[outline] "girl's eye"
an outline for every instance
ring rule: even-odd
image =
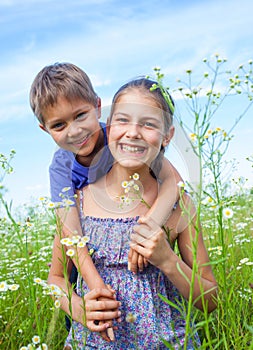
[[[144,122],[143,125],[148,128],[157,128],[157,127],[154,123],[150,122]]]
[[[120,117],[119,119],[118,117],[116,121],[120,123],[127,123],[128,121],[128,119],[123,117]]]

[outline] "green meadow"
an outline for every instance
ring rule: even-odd
[[[192,299],[181,307],[186,316],[188,335],[192,332],[191,321],[193,319],[203,344],[200,349],[239,350],[253,349],[253,307],[252,303],[253,289],[253,190],[247,184],[245,177],[234,178],[232,169],[229,175],[221,176],[229,166],[224,160],[229,144],[233,137],[232,131],[239,122],[243,122],[243,115],[251,108],[253,87],[252,72],[252,60],[245,67],[241,66],[233,73],[226,71],[226,61],[216,54],[211,61],[204,60],[205,70],[201,79],[195,84],[192,70],[187,70],[185,79],[178,82],[178,86],[173,90],[165,87],[164,77],[159,68],[155,68],[155,73],[158,83],[163,89],[164,94],[168,99],[168,92],[181,94],[186,107],[192,118],[189,124],[185,125],[183,116],[177,115],[178,121],[189,132],[189,139],[200,165],[200,183],[198,188],[194,189],[187,183],[182,188],[182,192],[186,188],[194,198],[196,205],[196,214],[202,226],[202,231],[215,276],[218,282],[217,309],[211,313],[201,312],[195,309]],[[56,222],[52,203],[46,198],[41,198],[14,210],[5,198],[6,189],[4,183],[5,178],[13,171],[11,163],[13,157],[18,157],[18,149],[16,154],[12,150],[9,155],[0,154],[0,222],[1,256],[0,265],[1,269],[0,286],[0,349],[12,350],[21,349],[63,349],[67,332],[65,328],[64,314],[57,303],[52,300],[46,282],[50,265],[53,239],[56,231]],[[226,98],[233,94],[235,100],[243,95],[248,98],[243,112],[232,121],[230,130],[224,130],[213,123],[213,118]],[[253,156],[249,153],[248,160],[249,168],[253,163]],[[219,84],[220,76],[224,84],[221,90],[216,89]],[[194,278],[189,283],[193,286]],[[171,344],[166,344],[169,349]]]

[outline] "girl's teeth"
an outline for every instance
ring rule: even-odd
[[[124,151],[133,152],[143,152],[143,148],[136,147],[126,146],[128,145],[123,145],[122,148]]]

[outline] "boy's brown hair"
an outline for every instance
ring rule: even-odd
[[[43,113],[48,107],[56,104],[58,97],[63,97],[70,101],[74,99],[82,99],[96,107],[98,102],[98,97],[94,90],[90,80],[86,73],[81,69],[75,65],[70,63],[56,63],[44,67],[36,76],[32,84],[30,91],[30,105],[35,115],[40,123],[44,124],[43,117]]]

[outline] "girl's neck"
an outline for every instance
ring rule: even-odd
[[[85,215],[88,215],[100,217],[132,217],[145,215],[156,199],[158,192],[158,182],[150,175],[148,167],[145,169],[131,170],[124,168],[118,164],[114,164],[110,172],[95,183],[88,186],[85,196],[86,199],[83,203],[84,211]],[[138,172],[139,180],[133,182],[138,185],[138,188],[131,188],[132,193],[125,193],[121,183],[124,181],[130,181],[129,177]],[[130,200],[126,202],[122,201],[122,195]],[[142,202],[142,198],[147,204],[147,205]]]
[[[133,175],[137,173],[139,176],[139,181],[137,182],[140,182],[144,192],[147,187],[147,185],[151,182],[156,181],[151,175],[148,167],[144,167],[141,169],[136,170],[123,167],[116,163],[117,164],[114,164],[112,168],[106,176],[106,183],[108,187],[109,188],[113,191],[117,192],[118,194],[122,189],[122,182],[126,181],[130,181]]]

